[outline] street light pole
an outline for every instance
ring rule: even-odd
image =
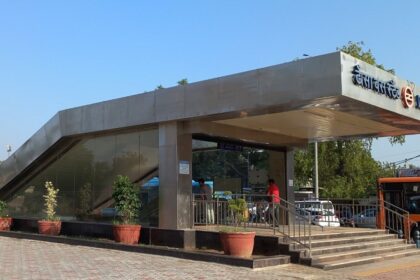
[[[316,140],[314,144],[315,150],[315,162],[314,179],[315,197],[317,200],[319,197],[319,193],[318,176],[318,144]]]

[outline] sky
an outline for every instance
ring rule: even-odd
[[[351,41],[363,41],[367,49],[371,49],[378,62],[396,70],[397,75],[418,84],[420,80],[420,58],[418,51],[420,44],[419,1],[360,1],[323,0],[313,1],[218,0],[206,1],[140,1],[80,0],[58,1],[0,0],[0,160],[7,158],[6,145],[11,145],[14,151],[22,144],[58,111],[68,108],[153,90],[157,85],[172,86],[179,80],[187,78],[189,83],[290,61],[308,54],[312,56],[331,52]],[[409,136],[405,144],[391,146],[385,138],[374,142],[372,154],[378,160],[392,162],[420,154],[420,136]],[[420,165],[419,159],[410,163]]]

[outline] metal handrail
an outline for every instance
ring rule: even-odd
[[[410,243],[411,235],[411,225],[417,223],[410,219],[410,213],[406,210],[387,201],[375,199],[376,200],[358,199],[336,199],[329,198],[321,200],[324,200],[332,201],[336,212],[341,223],[347,225],[349,224],[353,226],[365,226],[369,227],[372,226],[377,227],[377,216],[380,212],[383,206],[384,215],[384,228],[391,232],[400,234],[405,232],[405,239]],[[375,209],[376,213],[374,216],[364,216],[360,214],[366,214],[370,209]],[[348,217],[349,214],[343,215],[345,211],[346,210],[350,212],[350,217]]]
[[[398,210],[404,214],[409,214],[409,212],[408,211],[397,206],[387,201],[383,200],[384,204],[384,206],[389,205],[389,206]]]
[[[303,212],[307,214],[305,215],[311,217],[311,211],[309,211],[304,208],[296,206],[296,204],[288,202],[287,200],[283,200],[282,198],[281,203],[283,202],[289,207],[291,207],[295,209],[299,209],[300,212]],[[310,220],[312,224],[312,225],[320,227],[323,232],[325,227],[319,224],[312,223],[312,219]]]
[[[293,204],[285,200],[280,201],[283,202],[288,206],[286,206],[279,204],[279,207],[283,209],[287,213],[289,217],[293,217],[289,221],[287,228],[287,235],[283,228],[283,232],[280,227],[278,229],[279,233],[283,234],[289,239],[299,244],[305,248],[305,254],[307,257],[311,257],[312,238],[311,229],[312,223],[312,219],[311,212],[297,207]],[[297,223],[298,229],[298,236],[296,236],[296,217],[299,221],[303,220],[303,237],[302,234],[301,227],[301,223]],[[302,212],[307,215],[301,215]],[[307,232],[306,227],[308,227],[308,235]],[[292,228],[293,230],[293,236],[292,233]]]
[[[311,212],[300,208],[293,204],[283,199],[279,203],[267,202],[268,195],[261,195],[229,194],[223,199],[217,196],[210,199],[200,194],[193,194],[191,199],[192,203],[192,213],[193,225],[232,225],[231,212],[228,208],[228,200],[235,198],[242,198],[248,201],[252,205],[248,210],[249,217],[247,222],[242,223],[242,227],[253,228],[273,228],[273,235],[277,232],[284,236],[285,239],[293,241],[295,245],[299,244],[304,250],[306,256],[311,256],[311,244],[312,238],[311,234],[312,216]],[[253,215],[258,213],[251,213],[251,208],[253,211],[264,207],[264,214],[255,221]],[[279,220],[283,217],[283,221]]]
[[[400,229],[403,233],[406,229],[407,232],[405,238],[407,243],[411,242],[411,224],[416,224],[418,223],[410,218],[410,213],[406,210],[399,207],[387,201],[383,201],[384,203],[384,209],[386,213],[385,224],[385,228],[394,232],[400,235]],[[398,218],[399,223],[395,223]],[[401,212],[398,212],[392,208],[396,209]],[[400,224],[401,228],[398,227]]]

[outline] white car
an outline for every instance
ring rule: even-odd
[[[330,211],[319,211],[313,218],[313,223],[317,225],[328,227],[340,227],[340,222],[338,218]]]
[[[304,211],[300,212],[307,216],[310,214],[313,224],[321,226],[332,227],[340,227],[340,220],[336,217],[334,208],[332,202],[330,201],[310,200],[312,201],[297,201],[295,205]]]

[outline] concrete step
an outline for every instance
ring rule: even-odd
[[[380,254],[396,252],[415,248],[415,244],[400,244],[398,245],[374,248],[370,248],[361,250],[355,250],[349,251],[330,254],[325,254],[317,256],[312,256],[312,265],[320,264],[331,261],[337,260],[354,259],[362,257],[380,255]]]
[[[372,242],[382,240],[387,240],[396,239],[396,235],[386,234],[380,234],[376,235],[356,236],[349,237],[328,239],[314,240],[311,241],[311,248],[315,248],[340,245],[345,244],[354,244],[357,242]],[[298,249],[303,248],[300,244],[296,244],[295,249]]]
[[[321,268],[325,270],[329,270],[341,268],[358,265],[375,262],[403,257],[415,255],[420,255],[420,249],[406,249],[408,250],[403,250],[395,252],[389,252],[373,256],[369,256],[358,258],[339,260],[322,263],[313,265],[315,267]]]
[[[327,233],[329,232],[312,234],[312,240],[316,240],[333,239],[349,237],[360,236],[374,235],[387,234],[386,230],[382,230],[370,229],[369,230],[357,231],[339,232]]]
[[[386,240],[382,240],[371,242],[362,242],[356,243],[346,244],[331,246],[315,248],[313,248],[311,252],[313,256],[343,252],[355,250],[359,250],[371,248],[385,247],[388,246],[404,245],[406,244],[404,239],[384,239]]]

